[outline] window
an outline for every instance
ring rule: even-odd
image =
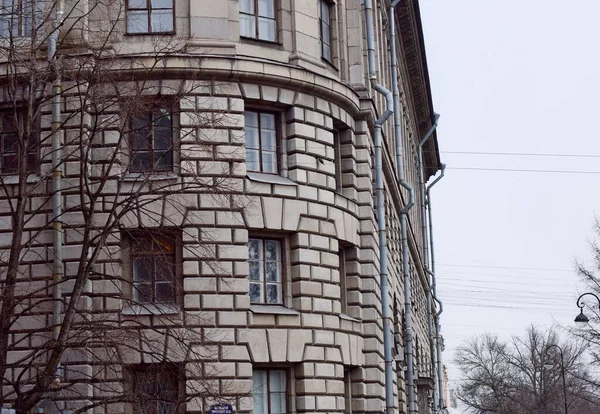
[[[252,378],[253,386],[253,398],[254,402],[253,409],[253,414],[283,414],[287,413],[287,372],[284,370],[254,370]]]
[[[127,0],[127,33],[132,34],[169,33],[174,33],[174,0]]]
[[[32,131],[29,139],[26,160],[26,169],[28,173],[34,173],[38,167],[38,153],[39,129],[37,120],[28,125],[24,124],[27,117],[24,110],[16,110],[12,109],[0,114],[0,130],[1,162],[0,169],[3,174],[18,174],[21,150],[21,147],[24,143],[24,132],[28,128]]]
[[[320,36],[322,53],[322,57],[329,62],[333,61],[332,60],[332,53],[331,49],[332,39],[332,35],[331,31],[332,27],[331,21],[332,5],[328,0],[320,0]]]
[[[131,262],[132,300],[137,304],[175,304],[177,287],[176,246],[174,239],[171,235],[159,234],[152,235],[133,233],[128,238],[131,251]]]
[[[283,304],[282,293],[282,248],[280,240],[251,238],[248,243],[249,255],[250,300],[252,303]]]
[[[244,113],[245,121],[246,159],[247,165],[247,171],[260,172],[274,174],[278,174],[278,167],[277,140],[278,142],[276,115],[272,113],[252,111],[247,111]]]
[[[349,369],[344,369],[344,389],[345,409],[344,413],[348,414],[352,414],[352,375],[350,374],[353,372]]]
[[[142,364],[130,366],[127,372],[133,396],[133,412],[136,414],[173,414],[178,412],[178,406],[180,403],[180,384],[181,370],[179,366],[175,364]]]
[[[342,162],[340,135],[339,131],[335,130],[333,132],[334,154],[335,179],[336,192],[341,193],[343,188]]]
[[[239,0],[240,14],[240,36],[260,40],[275,42],[277,39],[276,7],[275,0]]]
[[[173,122],[172,109],[164,107],[155,107],[153,109],[132,115],[130,121],[130,171],[135,172],[167,172],[173,170],[173,148],[174,144],[173,133]]]
[[[346,265],[347,255],[347,249],[340,246],[339,251],[339,263],[340,283],[341,305],[341,314],[348,314],[348,290],[346,277],[347,277]]]
[[[34,3],[30,0],[0,0],[0,36],[7,38],[27,36],[31,35],[32,25],[32,19]]]

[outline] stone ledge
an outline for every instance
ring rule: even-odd
[[[250,308],[250,312],[258,314],[269,314],[290,315],[300,315],[299,311],[280,305],[259,305],[253,304]]]

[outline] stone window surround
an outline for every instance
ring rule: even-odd
[[[250,310],[254,313],[291,314],[297,314],[298,312],[292,308],[292,287],[290,275],[291,275],[291,250],[289,240],[289,234],[270,231],[250,230],[248,238],[275,239],[281,242],[282,263],[281,267],[282,271],[281,279],[282,289],[282,304],[252,303]]]
[[[295,402],[295,398],[296,394],[295,391],[296,387],[295,380],[294,371],[293,367],[288,364],[276,364],[271,363],[267,364],[253,364],[253,373],[256,371],[285,371],[286,377],[285,379],[286,383],[286,412],[291,413],[296,412]],[[269,413],[269,410],[266,412]],[[254,384],[253,389],[254,391]]]
[[[173,228],[165,228],[155,229],[143,228],[141,229],[135,228],[123,230],[121,234],[121,267],[123,279],[122,295],[128,305],[122,308],[121,314],[129,316],[160,315],[175,315],[180,313],[182,309],[183,299],[183,281],[182,268],[183,256],[181,239],[178,235],[179,231]],[[169,235],[174,238],[175,250],[175,260],[174,267],[176,283],[175,288],[175,303],[171,304],[149,303],[150,304],[132,303],[127,303],[128,299],[132,297],[132,290],[133,286],[132,273],[131,246],[129,239],[135,234],[144,231],[148,231],[151,233],[161,233]]]
[[[145,378],[150,378],[167,372],[177,387],[174,391],[176,392],[175,401],[179,402],[185,394],[185,374],[182,364],[159,362],[157,363],[148,363],[132,364],[125,367],[123,371],[124,381],[124,387],[126,392],[132,396],[135,392],[135,380],[134,373],[136,372],[145,376]],[[128,401],[125,412],[138,413],[135,409],[134,403]],[[184,412],[185,408],[181,406],[171,412],[175,413],[180,413]],[[158,414],[157,410],[152,412]]]

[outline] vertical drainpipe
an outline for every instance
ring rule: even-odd
[[[393,113],[393,97],[391,92],[377,82],[375,59],[375,49],[373,15],[373,7],[372,0],[365,0],[365,6],[367,38],[369,79],[372,87],[375,91],[385,96],[386,108],[383,114],[375,121],[374,130],[375,152],[376,186],[375,184],[379,243],[380,269],[380,282],[383,326],[384,346],[386,414],[394,413],[394,378],[392,348],[391,313],[389,303],[388,258],[384,200],[383,169],[382,126]]]
[[[433,276],[429,270],[429,256],[425,196],[425,188],[423,154],[423,147],[432,135],[438,125],[439,115],[435,113],[435,117],[433,125],[419,144],[418,151],[418,174],[420,197],[421,221],[421,229],[423,249],[423,263],[425,272],[431,277],[430,285],[427,291],[426,298],[428,333],[430,349],[432,379],[434,383],[433,389],[434,414],[439,410],[438,403],[440,390],[436,388],[436,364],[435,341],[433,307],[433,297],[432,286],[434,282]]]
[[[432,214],[432,205],[430,191],[433,186],[444,177],[446,165],[442,163],[440,176],[434,180],[431,184],[427,186],[426,196],[428,207],[429,240],[430,244],[430,260],[431,264],[430,273],[432,280],[432,284],[431,289],[433,298],[439,305],[440,309],[434,316],[436,351],[437,367],[438,394],[439,402],[437,404],[440,410],[445,408],[444,399],[443,374],[443,368],[441,344],[441,339],[440,316],[443,311],[443,307],[442,302],[438,299],[437,295],[435,261],[435,255],[433,235]],[[434,373],[436,368],[434,364]]]
[[[407,190],[408,196],[408,201],[400,213],[402,264],[405,309],[406,345],[406,359],[407,371],[406,376],[408,413],[415,413],[414,364],[411,294],[411,288],[408,240],[408,214],[414,203],[413,190],[405,180],[403,161],[403,146],[401,130],[401,123],[396,46],[395,8],[402,0],[395,0],[391,3],[388,14],[390,22],[389,27],[389,38],[390,56],[394,111],[394,131],[396,150],[396,160],[397,174],[399,185]]]
[[[53,294],[53,326],[52,335],[54,340],[58,339],[62,318],[62,307],[61,302],[62,298],[61,285],[63,274],[62,246],[63,242],[62,230],[62,175],[61,120],[61,104],[62,84],[56,61],[56,54],[60,27],[63,21],[64,9],[63,0],[58,0],[56,4],[56,13],[53,30],[48,39],[48,59],[55,76],[52,89],[52,132],[51,136],[52,148],[52,179],[53,185],[52,190],[53,226],[53,281],[54,285]],[[61,376],[60,365],[55,374],[58,380]]]

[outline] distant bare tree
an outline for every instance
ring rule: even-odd
[[[496,335],[488,334],[473,338],[458,348],[455,361],[463,376],[457,389],[457,398],[469,408],[471,412],[479,414],[512,414],[563,413],[563,389],[561,373],[560,359],[551,345],[558,345],[564,350],[564,364],[568,389],[569,412],[575,414],[589,413],[590,404],[600,410],[600,405],[595,405],[597,401],[593,393],[596,389],[590,381],[583,357],[586,347],[586,342],[571,340],[559,341],[559,337],[553,329],[544,332],[531,325],[524,338],[513,336],[509,341],[500,340]]]

